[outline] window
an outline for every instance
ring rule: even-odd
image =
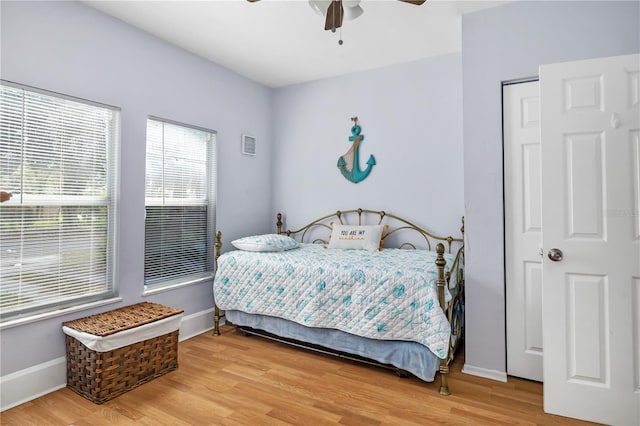
[[[201,281],[213,277],[214,255],[213,251],[215,219],[215,132],[155,118],[148,118],[147,125],[145,214],[145,266],[144,281],[146,290]]]
[[[3,321],[112,297],[114,293],[115,206],[114,202],[115,156],[119,114],[118,109],[2,81],[0,88],[0,191],[10,192],[13,197],[0,205],[0,309]]]

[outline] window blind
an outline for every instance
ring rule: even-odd
[[[113,270],[115,233],[113,192],[118,113],[116,109],[50,93],[4,83],[0,87],[0,190],[12,193],[10,200],[0,205],[0,309],[3,320],[32,312],[56,309],[112,296],[114,292]]]
[[[147,124],[145,211],[145,286],[170,285],[213,277],[213,244],[215,201],[215,132],[150,117]]]

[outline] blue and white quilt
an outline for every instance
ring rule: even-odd
[[[319,244],[302,244],[300,248],[281,252],[260,253],[237,250],[225,253],[218,260],[218,268],[214,282],[214,293],[216,304],[221,309],[280,317],[309,327],[330,328],[373,339],[414,341],[424,345],[440,358],[446,358],[450,336],[450,326],[438,302],[436,256],[435,252],[421,250],[387,249],[378,252],[344,249],[327,249]],[[445,254],[447,272],[453,262],[453,255]]]

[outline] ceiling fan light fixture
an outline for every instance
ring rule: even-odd
[[[309,0],[308,2],[311,8],[317,13],[322,16],[326,16],[327,11],[332,0]]]
[[[342,2],[344,13],[344,20],[352,20],[360,16],[364,11],[360,5],[361,0],[343,0]],[[332,0],[309,0],[308,2],[311,8],[318,14],[326,17],[327,12]]]
[[[346,2],[343,2],[344,8],[344,19],[347,20],[352,20],[360,16],[364,11],[361,6],[357,5],[354,6],[346,7]]]
[[[343,0],[342,3],[343,3],[343,7],[348,8],[352,8],[360,5],[361,0]]]

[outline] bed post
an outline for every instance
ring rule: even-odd
[[[438,243],[436,247],[437,257],[435,263],[437,267],[438,274],[437,283],[439,299],[439,303],[443,311],[446,312],[445,293],[445,288],[446,282],[444,269],[445,269],[446,262],[443,255],[445,250],[443,243]],[[450,395],[448,384],[448,380],[449,366],[448,368],[449,353],[445,358],[440,360],[440,369],[439,367],[441,385],[439,391],[440,395]]]
[[[277,228],[277,234],[282,234],[282,228],[283,224],[282,219],[282,215],[281,213],[277,213],[277,220],[276,224]]]
[[[221,238],[221,231],[218,230],[216,233],[215,242],[215,268],[217,273],[217,268],[218,258],[220,257],[222,244]],[[220,319],[220,311],[215,301],[215,294],[214,296],[214,328],[213,335],[217,336],[220,335],[219,325]]]

